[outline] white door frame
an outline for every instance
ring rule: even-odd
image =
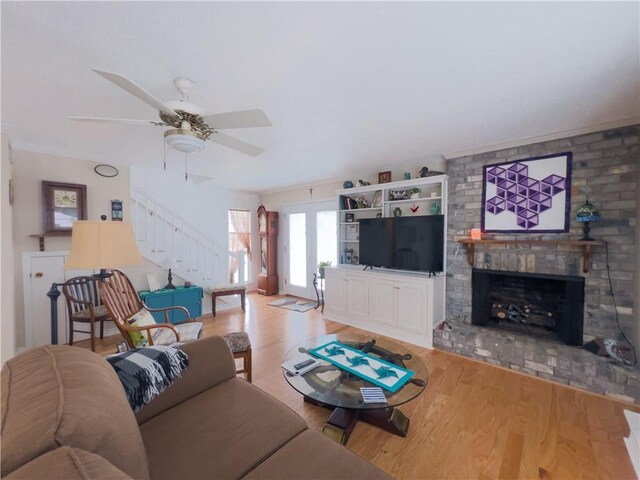
[[[332,210],[338,210],[337,200],[333,199],[323,199],[325,200],[310,201],[293,204],[285,204],[283,208],[285,218],[284,241],[284,255],[285,283],[284,288],[286,294],[312,299],[317,298],[313,286],[313,275],[316,271],[318,262],[317,258],[317,227],[316,216],[317,212]],[[289,213],[306,213],[306,242],[307,264],[307,286],[304,288],[290,284],[289,280],[290,264],[289,231]]]

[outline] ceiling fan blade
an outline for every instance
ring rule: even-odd
[[[241,152],[250,156],[257,156],[265,150],[257,146],[248,143],[225,134],[218,132],[214,132],[209,138],[209,140],[227,147]]]
[[[262,127],[268,127],[273,125],[265,113],[265,112],[260,109],[251,109],[253,110],[248,110],[222,113],[203,116],[204,121],[211,127],[216,129],[239,128]]]
[[[177,113],[145,90],[134,83],[122,75],[110,72],[93,69],[93,71],[136,97],[151,106],[158,110],[171,115],[177,116]]]
[[[150,120],[123,119],[113,118],[84,117],[74,116],[68,116],[67,118],[71,120],[77,121],[88,122],[109,123],[132,124],[141,124],[163,125],[167,125],[162,122]]]

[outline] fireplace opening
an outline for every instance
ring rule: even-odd
[[[576,276],[548,275],[478,269],[474,268],[472,274],[472,324],[486,326],[539,337],[557,338],[570,345],[583,345],[584,294],[584,278]]]

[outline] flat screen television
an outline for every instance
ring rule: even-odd
[[[444,215],[438,215],[422,216],[364,219],[359,220],[359,229],[360,249],[359,262],[366,266],[391,268],[402,270],[433,272],[443,272],[444,226]]]

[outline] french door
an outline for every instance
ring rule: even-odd
[[[315,292],[313,286],[313,274],[317,272],[317,264],[322,261],[329,261],[333,265],[337,265],[337,205],[335,200],[312,202],[285,206],[285,236],[284,240],[285,262],[285,293],[306,298],[315,299]]]

